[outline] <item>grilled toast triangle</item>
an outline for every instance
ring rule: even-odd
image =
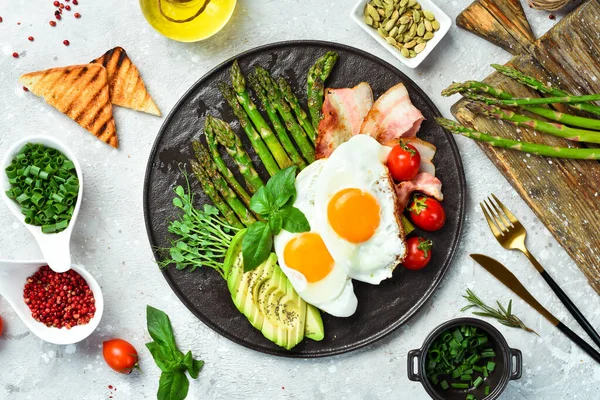
[[[100,64],[107,68],[111,100],[113,104],[154,115],[161,116],[161,113],[148,92],[136,66],[132,63],[125,50],[120,47],[115,47],[90,63]]]
[[[102,65],[88,64],[49,69],[25,74],[19,78],[19,82],[37,96],[43,97],[46,102],[68,116],[99,139],[115,148],[118,148],[118,141],[109,93],[108,76],[106,69]]]

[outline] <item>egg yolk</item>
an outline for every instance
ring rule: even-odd
[[[337,234],[342,238],[352,243],[361,243],[370,239],[374,234],[380,223],[380,208],[376,199],[370,194],[359,189],[353,188],[348,188],[336,193],[329,202],[327,212],[330,225]]]
[[[296,236],[287,243],[284,249],[284,260],[287,266],[303,274],[309,283],[318,282],[327,276],[332,270],[334,265],[334,261],[332,257],[319,234],[312,232],[307,232]]]

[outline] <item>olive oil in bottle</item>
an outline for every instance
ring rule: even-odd
[[[205,39],[215,34],[226,25],[234,11],[236,0],[139,0],[142,11],[146,19],[154,29],[166,37],[183,42],[192,42]]]

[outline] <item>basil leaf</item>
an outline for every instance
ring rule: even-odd
[[[310,225],[304,214],[298,208],[291,206],[286,206],[281,210],[281,214],[283,219],[283,229],[291,233],[298,233],[310,231]]]
[[[201,369],[204,364],[204,362],[200,360],[194,360],[191,351],[187,351],[189,352],[185,355],[183,362],[188,371],[190,375],[193,379],[197,379]]]
[[[261,215],[268,215],[271,211],[273,207],[273,194],[263,186],[261,186],[252,197],[250,201],[250,209]]]
[[[266,189],[273,195],[274,199],[273,203],[276,209],[278,209],[285,205],[291,197],[295,197],[296,193],[295,185],[295,181],[297,166],[291,166],[277,172],[277,173],[270,178],[266,185]]]
[[[244,271],[247,272],[254,269],[267,259],[271,251],[273,240],[270,227],[266,222],[258,221],[248,227],[242,242],[242,252],[244,264]]]
[[[273,236],[277,235],[281,231],[283,222],[282,216],[280,211],[279,211],[272,213],[269,217],[269,221],[268,219],[270,229]]]
[[[167,372],[163,372],[160,377],[158,393],[157,394],[157,400],[184,400],[188,394],[189,386],[189,381],[184,371],[180,371]]]
[[[164,372],[169,372],[173,371],[180,361],[175,358],[172,351],[169,347],[162,346],[156,342],[150,342],[146,344],[146,346],[150,352],[157,366]]]
[[[168,315],[162,311],[147,305],[147,323],[148,331],[153,340],[160,345],[169,347],[170,348],[176,350],[177,348],[171,324]]]

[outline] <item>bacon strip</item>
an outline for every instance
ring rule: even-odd
[[[318,128],[318,134],[316,142],[316,158],[320,159],[329,157],[333,150],[353,136],[360,133],[360,129],[364,118],[372,107],[373,103],[373,94],[371,88],[368,83],[363,82],[353,88],[326,89],[323,107],[323,118],[320,122]]]
[[[438,200],[443,201],[442,184],[440,180],[434,176],[426,172],[419,172],[413,180],[409,181],[403,181],[396,185],[397,203],[399,209],[403,211],[409,202],[411,194],[416,191],[421,192]]]
[[[364,134],[368,134],[377,139],[380,143],[384,144],[398,139],[402,137],[414,137],[418,131],[424,118],[421,112],[412,104],[407,90],[403,83],[400,83],[391,88],[376,101],[364,120],[360,132]]]

